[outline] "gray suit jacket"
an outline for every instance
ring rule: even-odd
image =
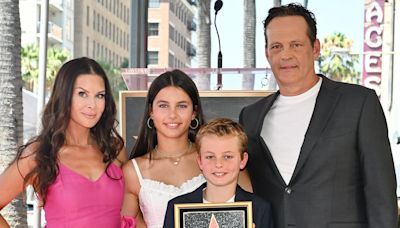
[[[260,135],[264,119],[280,91],[242,109],[239,119],[249,138],[249,144],[248,148],[249,158],[247,166],[255,193],[272,203],[274,221],[278,227],[322,228],[329,227],[364,228],[368,227],[393,228],[397,226],[396,182],[391,151],[388,136],[386,121],[379,100],[374,91],[360,86],[336,82],[320,75],[323,80],[293,175],[289,184],[285,183],[280,174],[267,146]]]

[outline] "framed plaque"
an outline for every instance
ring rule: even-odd
[[[177,204],[174,205],[174,227],[177,228],[245,228],[253,228],[252,209],[252,201],[241,201],[243,202],[223,203],[199,203]]]

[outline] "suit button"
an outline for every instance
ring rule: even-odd
[[[286,186],[285,191],[288,195],[291,194],[292,190],[290,187],[287,187]]]

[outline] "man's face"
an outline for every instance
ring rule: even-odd
[[[288,96],[301,94],[309,89],[315,84],[317,77],[314,70],[314,61],[319,57],[320,45],[318,40],[316,40],[313,46],[307,34],[307,24],[304,18],[300,16],[284,16],[282,17],[277,17],[271,20],[266,29],[266,35],[268,42],[265,52],[282,94]]]

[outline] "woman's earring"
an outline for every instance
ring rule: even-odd
[[[191,123],[189,127],[190,127],[190,129],[194,130],[198,128],[199,124],[199,120],[196,118],[195,117],[192,121],[195,121],[195,126],[192,126],[192,122]]]
[[[150,124],[151,118],[150,116],[147,120],[147,127],[150,129],[152,129],[152,126]]]

